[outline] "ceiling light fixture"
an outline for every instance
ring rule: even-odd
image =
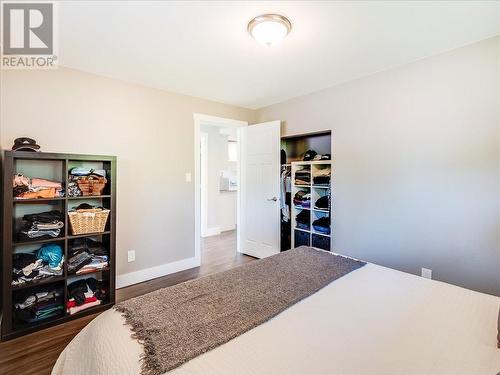
[[[265,14],[256,17],[249,22],[247,29],[251,36],[258,42],[269,47],[280,42],[290,33],[292,26],[290,21],[284,16],[276,14]]]

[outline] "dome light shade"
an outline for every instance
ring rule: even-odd
[[[255,40],[263,45],[270,46],[280,42],[286,37],[291,30],[291,23],[286,17],[275,14],[267,14],[256,17],[248,23],[248,31]]]

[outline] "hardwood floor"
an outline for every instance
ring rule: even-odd
[[[99,314],[96,314],[50,328],[16,339],[0,343],[0,374],[5,375],[29,375],[50,374],[52,368],[60,353],[76,334]],[[236,231],[229,231],[217,236],[210,237],[202,240],[202,253],[201,266],[117,290],[117,302],[153,291],[157,289],[217,272],[223,271],[254,260],[252,257],[236,253]]]

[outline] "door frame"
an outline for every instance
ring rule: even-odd
[[[208,190],[208,179],[207,175],[208,163],[208,144],[209,134],[204,132],[200,132],[200,203],[201,233],[201,237],[206,237],[208,234],[208,215],[207,210]]]
[[[208,125],[226,128],[227,127],[236,127],[236,128],[248,126],[248,122],[197,113],[193,113],[194,127],[194,146],[193,144],[195,165],[194,174],[194,205],[195,227],[194,233],[195,261],[198,266],[201,264],[201,194],[201,183],[200,179],[201,163],[200,145],[201,139],[201,125]],[[240,194],[238,189],[237,195]],[[239,247],[239,242],[237,246]]]

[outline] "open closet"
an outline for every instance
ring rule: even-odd
[[[332,175],[333,171],[331,157],[332,144],[331,131],[285,136],[281,138],[281,248],[281,252],[303,245],[315,247],[330,251],[332,234],[331,218],[332,212]]]

